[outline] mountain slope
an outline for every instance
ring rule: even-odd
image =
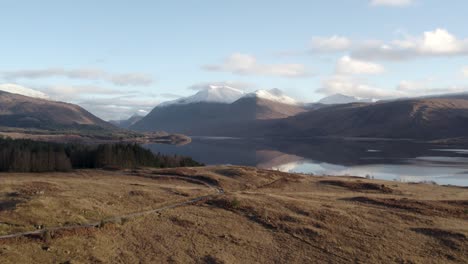
[[[292,105],[298,105],[298,102],[294,99],[284,94],[280,89],[274,88],[275,89],[265,90],[258,90],[252,93],[247,94],[243,97],[262,99],[278,103]]]
[[[51,101],[43,99],[29,97],[17,94],[0,91],[0,127],[31,128],[50,130],[80,128],[116,129],[115,127],[93,115],[79,106],[67,103]]]
[[[264,120],[284,118],[298,114],[305,111],[302,107],[294,105],[285,104],[251,96],[243,97],[231,104],[203,102],[187,104],[175,104],[162,107],[156,107],[143,119],[129,128],[139,131],[149,131],[162,130],[173,133],[181,133],[191,135],[200,135],[207,136],[222,135],[231,131],[240,126],[247,127],[259,120]]]
[[[300,106],[291,104],[287,104],[276,101],[269,100],[262,97],[252,97],[248,96],[240,99],[233,103],[230,108],[232,111],[232,113],[244,113],[243,117],[250,117],[244,119],[249,120],[261,120],[280,119],[285,118],[296,115],[300,113],[305,112],[305,109]]]
[[[362,137],[397,138],[428,139],[435,139],[459,137],[468,137],[468,100],[454,99],[425,99],[417,100],[413,99],[371,104],[361,104],[363,103],[332,106],[312,111],[282,120],[264,123],[261,129],[255,129],[260,133],[269,135],[284,136],[339,136]]]

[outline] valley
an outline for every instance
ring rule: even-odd
[[[111,143],[123,142],[128,143],[137,143],[141,144],[148,143],[186,144],[190,142],[190,138],[184,135],[178,134],[171,134],[161,131],[141,133],[118,127],[95,116],[81,107],[77,105],[40,98],[35,98],[3,91],[0,90],[0,136],[16,139],[28,139],[41,141],[67,143],[84,143],[88,144]]]
[[[132,263],[242,264],[259,263],[388,264],[468,264],[468,52],[467,1],[404,0],[318,1],[30,1],[1,1],[0,96],[0,264],[76,264]]]

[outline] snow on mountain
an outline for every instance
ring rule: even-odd
[[[267,90],[258,90],[252,93],[246,94],[245,97],[255,97],[268,100],[285,104],[293,105],[297,105],[298,103],[296,100],[290,97],[285,95],[280,89],[274,88],[275,89]]]
[[[377,101],[373,99],[354,97],[356,96],[349,96],[341,94],[334,94],[329,96],[328,96],[318,101],[318,103],[323,104],[331,105],[336,104],[344,104],[360,102],[367,103],[371,103]]]
[[[194,95],[177,99],[177,100],[170,101],[161,103],[159,106],[160,107],[176,104],[186,104],[202,102],[227,103],[232,103],[240,98],[245,95],[245,92],[226,85],[211,85],[206,89],[201,90]]]
[[[11,84],[7,83],[9,84],[0,84],[0,91],[3,91],[15,94],[23,95],[25,96],[43,99],[49,99],[49,96],[39,91],[28,88],[15,84]]]

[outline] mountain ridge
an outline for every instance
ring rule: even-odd
[[[191,135],[203,135],[211,130],[222,131],[232,129],[238,125],[250,123],[260,120],[276,119],[285,118],[306,111],[303,107],[296,105],[291,105],[269,100],[255,96],[245,96],[230,104],[215,102],[201,102],[186,104],[178,104],[168,105],[164,107],[156,107],[146,116],[141,120],[130,126],[130,129],[141,131],[149,131],[162,130],[173,133],[181,133]]]
[[[468,100],[461,99],[408,99],[399,101],[379,102],[372,104],[358,103],[332,106],[304,113],[285,119],[266,122],[255,130],[270,136],[327,136],[350,137],[389,138],[431,140],[447,138],[468,137]],[[274,129],[281,126],[282,130]]]
[[[74,104],[30,97],[18,94],[8,93],[10,92],[0,91],[0,126],[5,127],[28,128],[46,129],[48,130],[67,129],[85,127],[112,130],[116,129],[114,126],[95,116],[83,108]]]

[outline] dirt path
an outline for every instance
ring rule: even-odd
[[[215,192],[214,194],[195,197],[181,202],[174,203],[154,209],[146,211],[137,212],[129,214],[116,216],[93,222],[76,225],[60,226],[24,232],[15,233],[6,235],[0,236],[0,240],[30,236],[42,235],[48,232],[71,230],[83,228],[98,228],[104,223],[118,222],[123,220],[156,213],[166,210],[191,204],[218,196],[224,194],[224,190],[218,186],[213,185],[204,181],[187,176],[165,175],[155,175],[147,173],[141,174],[133,174],[131,176],[147,178],[163,178],[184,180],[190,182],[204,185]]]

